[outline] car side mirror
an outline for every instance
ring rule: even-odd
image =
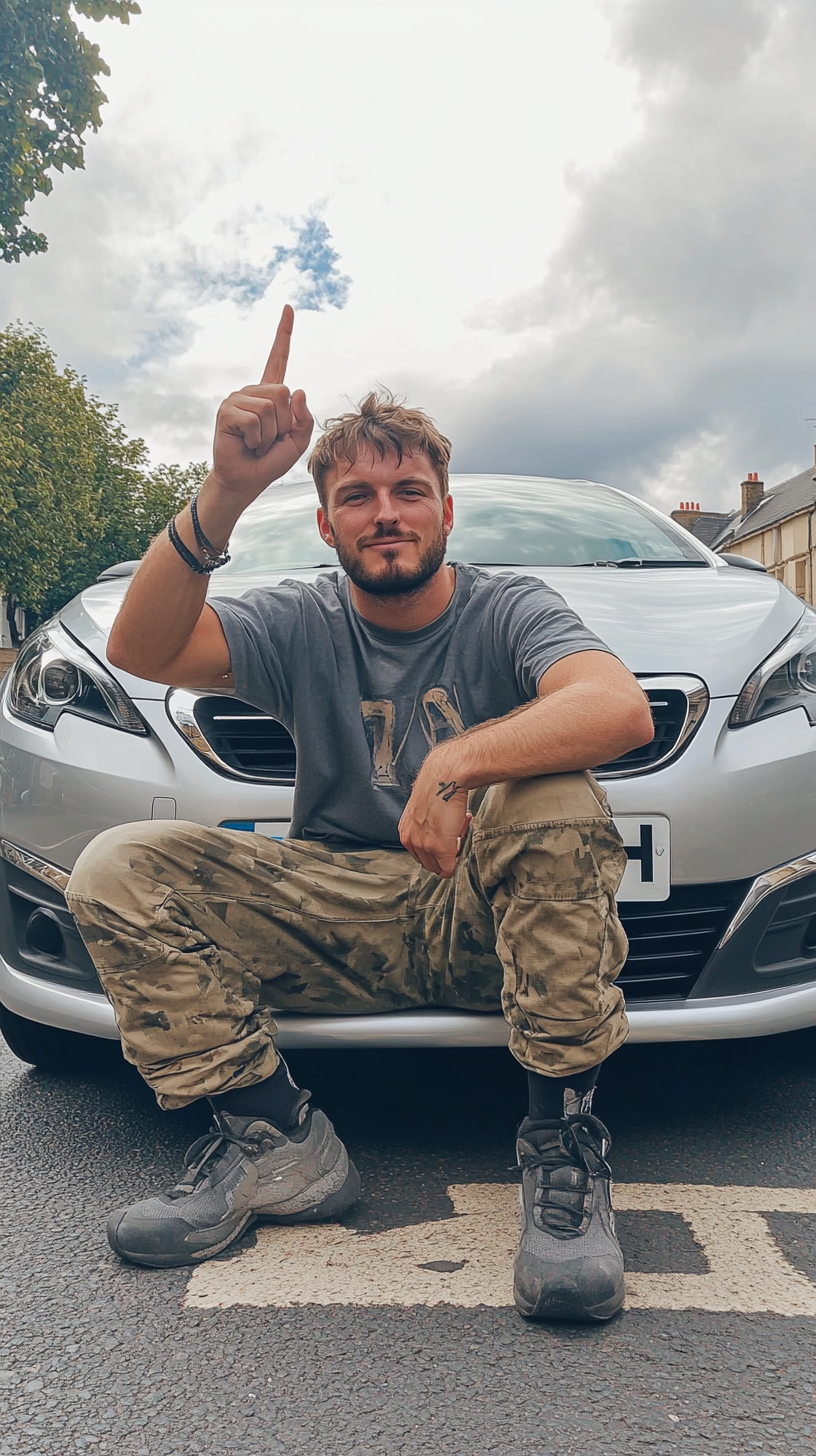
[[[732,566],[753,571],[757,571],[768,574],[765,566],[754,560],[735,553],[717,553],[723,561]]]

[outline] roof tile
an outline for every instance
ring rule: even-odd
[[[741,540],[806,510],[812,509],[816,504],[816,482],[813,466],[767,491],[759,504],[744,518],[735,517],[738,523],[734,526],[733,522],[727,526],[715,543],[718,548]]]

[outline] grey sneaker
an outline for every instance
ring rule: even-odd
[[[339,1218],[357,1199],[360,1192],[360,1175],[323,1111],[301,1106],[302,1121],[296,1133],[288,1137],[267,1121],[217,1112],[210,1133],[197,1140],[186,1153],[187,1176],[172,1190],[110,1214],[107,1237],[115,1253],[130,1262],[159,1268],[198,1263],[222,1251],[258,1219],[287,1224]]]
[[[592,1115],[581,1114],[550,1122],[525,1120],[519,1129],[517,1151],[522,1173],[523,1233],[514,1264],[514,1295],[517,1308],[526,1318],[546,1320],[605,1321],[620,1310],[625,1296],[623,1258],[617,1238],[610,1194],[610,1169],[606,1161],[610,1137],[604,1125]]]

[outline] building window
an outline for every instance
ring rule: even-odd
[[[797,596],[803,599],[807,599],[807,558],[803,557],[795,560],[795,592]]]
[[[771,558],[774,563],[778,562],[781,554],[780,547],[780,528],[774,527],[772,531],[772,551]]]

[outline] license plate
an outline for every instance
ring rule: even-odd
[[[627,855],[627,865],[617,897],[619,901],[664,901],[670,896],[670,822],[663,816],[640,816],[614,815],[614,822],[623,840]],[[233,820],[223,822],[221,827],[243,830],[265,835],[271,838],[284,839],[289,825],[282,821]]]
[[[614,823],[622,838],[627,855],[627,864],[617,897],[620,902],[664,901],[669,898],[671,887],[670,856],[670,821],[663,816],[614,815]]]
[[[222,821],[219,827],[257,833],[270,838],[279,839],[285,839],[289,826],[288,821],[268,821],[233,820],[229,821]]]

